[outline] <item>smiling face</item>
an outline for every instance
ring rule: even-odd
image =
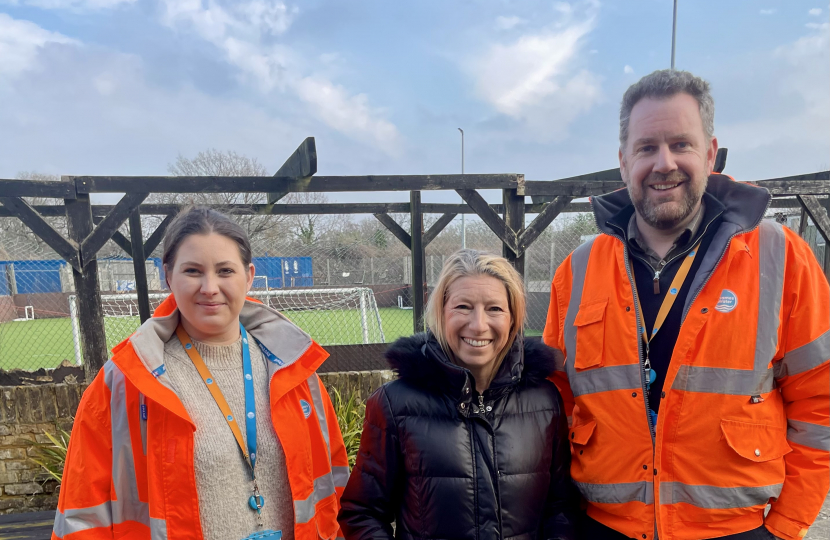
[[[172,268],[165,267],[166,277],[181,314],[182,325],[192,339],[217,344],[231,343],[239,337],[239,316],[245,301],[246,294],[253,282],[254,272],[253,264],[244,265],[237,243],[233,240],[218,233],[205,234],[193,234],[185,238],[178,248]]]
[[[685,225],[696,213],[713,167],[717,151],[717,138],[708,139],[705,134],[697,100],[689,94],[680,93],[666,99],[645,98],[636,103],[631,112],[627,145],[619,154],[622,177],[640,219],[647,225],[660,230],[671,230]]]
[[[457,362],[471,371],[478,383],[479,379],[489,380],[499,352],[505,347],[510,333],[512,320],[506,287],[499,279],[489,275],[479,275],[458,278],[448,288],[444,307],[445,333],[448,345],[454,355]]]

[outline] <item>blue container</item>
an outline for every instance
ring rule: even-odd
[[[9,286],[5,277],[7,275],[5,266],[13,265],[17,294],[53,293],[62,291],[60,274],[61,268],[67,264],[64,260],[27,260],[23,261],[4,261],[3,277],[1,281],[5,282],[6,290]],[[4,294],[9,294],[9,290]]]

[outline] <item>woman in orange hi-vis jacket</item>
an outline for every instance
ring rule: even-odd
[[[328,355],[310,337],[275,310],[246,297],[254,276],[250,244],[243,230],[224,215],[199,206],[180,213],[165,235],[163,263],[171,294],[133,335],[113,349],[113,355],[84,394],[76,417],[66,463],[52,539],[74,540],[120,538],[157,540],[173,538],[231,540],[249,538],[284,540],[332,539],[340,535],[336,519],[341,494],[349,475],[347,456],[331,402],[315,371]]]

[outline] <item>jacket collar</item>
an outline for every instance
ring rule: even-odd
[[[114,356],[112,360],[140,391],[152,399],[166,404],[177,414],[190,421],[172,386],[164,365],[164,347],[166,342],[172,338],[179,323],[179,311],[174,297],[171,293],[156,309],[152,317],[143,323],[133,335],[113,349]],[[256,300],[247,298],[240,315],[240,321],[252,337],[273,353],[277,361],[267,361],[273,400],[274,396],[274,375],[280,371],[279,386],[282,390],[295,386],[310,376],[328,356],[309,336],[280,313]],[[307,359],[303,357],[311,348],[315,353]],[[131,350],[133,355],[127,354]]]
[[[758,226],[764,215],[771,199],[768,189],[734,181],[730,176],[714,174],[709,177],[705,193],[707,209],[706,215],[722,208],[721,220],[724,222],[736,225],[739,232],[746,232]],[[630,216],[633,206],[627,190],[624,188],[611,193],[590,198],[598,229],[603,233],[616,236],[620,235],[619,220],[626,215]]]
[[[463,401],[468,401],[472,398],[474,383],[471,373],[466,369],[452,362],[441,348],[435,337],[430,333],[422,333],[406,338],[401,338],[391,345],[386,354],[388,363],[401,379],[421,388],[429,390],[436,389]],[[555,352],[537,339],[525,339],[520,333],[501,365],[489,389],[490,394],[521,384],[537,384],[552,374],[555,368]]]

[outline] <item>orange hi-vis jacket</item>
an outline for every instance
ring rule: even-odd
[[[108,361],[84,394],[76,416],[66,462],[52,539],[75,540],[123,539],[150,540],[202,539],[202,533],[194,469],[194,425],[165,373],[163,353],[165,343],[175,332],[180,316],[171,294],[133,335],[113,349],[114,356]],[[278,362],[268,361],[271,419],[285,454],[287,473],[294,504],[294,533],[297,540],[333,539],[341,534],[336,519],[341,495],[349,475],[347,456],[333,406],[315,371],[329,354],[277,311],[248,298],[239,319],[248,332],[276,355]]]
[[[678,540],[715,538],[764,526],[777,537],[793,540],[803,537],[819,512],[830,485],[830,288],[810,248],[794,233],[763,217],[770,200],[768,191],[713,174],[706,190],[725,206],[720,223],[692,281],[662,394],[647,398],[660,400],[659,413],[653,432],[648,418],[632,270],[622,232],[607,223],[610,218],[631,202],[625,189],[591,200],[601,234],[577,248],[558,269],[553,280],[544,342],[564,352],[554,376],[571,418],[572,476],[586,503],[588,516],[632,538]]]

